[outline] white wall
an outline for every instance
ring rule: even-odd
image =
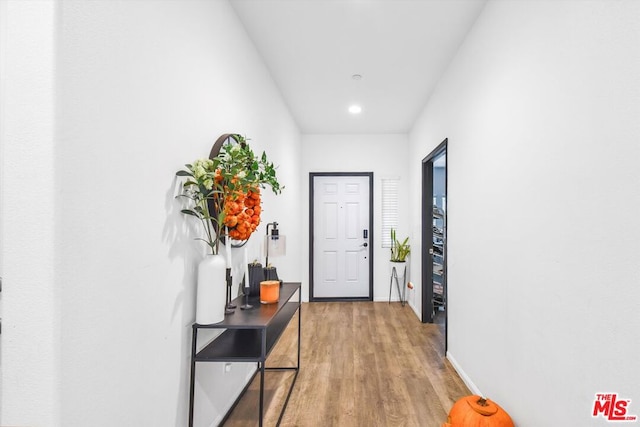
[[[294,237],[301,227],[301,219],[294,213],[300,199],[299,171],[300,135],[270,77],[227,1],[68,1],[56,3],[55,15],[47,16],[46,24],[55,32],[56,142],[36,139],[31,152],[17,145],[25,140],[6,140],[2,165],[19,174],[3,182],[3,256],[9,267],[5,279],[3,343],[3,375],[19,375],[26,382],[2,381],[3,405],[21,402],[21,406],[2,408],[1,425],[128,426],[184,426],[187,421],[190,343],[195,301],[195,268],[205,249],[196,241],[196,225],[178,212],[176,171],[196,158],[207,156],[215,139],[224,132],[246,133],[256,151],[267,150],[286,189],[280,197],[265,195],[263,221],[279,220]],[[253,366],[237,364],[226,377],[218,364],[205,364],[198,370],[196,426],[214,425],[234,399]],[[35,406],[25,373],[49,363],[49,354],[61,353],[58,365],[44,368],[52,375],[38,391],[43,394],[60,377],[57,393]],[[286,280],[301,280],[299,243],[289,238],[291,250],[278,267]],[[17,320],[36,319],[40,329],[24,328],[23,334],[10,333]],[[46,313],[40,313],[38,301],[47,297],[51,286],[61,311],[51,312],[54,303],[46,302]],[[20,117],[6,116],[26,128],[40,122],[22,110]],[[42,154],[35,171],[21,172],[32,151]],[[44,284],[43,292],[31,304],[33,293],[24,285],[36,280]],[[44,349],[45,360],[32,360],[30,348],[36,344]],[[250,242],[250,257],[261,257],[257,240]],[[53,328],[60,324],[59,341],[50,344]],[[51,69],[36,70],[32,68],[51,80]],[[22,195],[11,184],[21,184]],[[29,107],[36,113],[38,104]]]
[[[408,136],[403,134],[349,135],[318,134],[313,135],[307,134],[302,137],[302,155],[300,180],[303,184],[302,200],[309,201],[309,172],[374,172],[374,245],[373,249],[374,263],[374,301],[387,301],[389,297],[389,249],[380,247],[382,243],[381,228],[381,179],[385,177],[397,177],[401,180],[399,194],[401,210],[398,231],[399,236],[405,236],[408,232],[409,217],[407,196]],[[303,272],[307,280],[303,287],[303,298],[308,301],[309,293],[309,266],[308,262],[309,252],[309,206],[305,201],[301,214],[303,222],[302,252]],[[391,298],[397,300],[397,294],[395,290]],[[413,292],[408,296],[413,302]]]
[[[478,390],[505,406],[519,427],[603,425],[604,420],[591,418],[595,392],[614,392],[631,401],[629,415],[640,415],[639,314],[640,286],[640,224],[637,219],[640,208],[640,120],[640,4],[633,1],[489,1],[410,134],[412,200],[413,239],[419,239],[420,161],[447,136],[449,140],[448,162],[449,310],[449,355]]]
[[[2,329],[0,353],[0,425],[26,425],[57,426],[59,406],[57,397],[59,374],[59,323],[55,284],[53,279],[55,251],[54,237],[55,203],[53,145],[54,137],[54,3],[49,1],[9,2],[1,1],[0,6],[0,191],[0,276],[4,277],[1,304]]]

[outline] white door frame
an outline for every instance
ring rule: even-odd
[[[373,286],[374,246],[373,213],[373,172],[311,172],[309,175],[309,189],[310,193],[309,206],[309,299],[311,302],[320,301],[373,301]],[[369,258],[369,295],[366,297],[345,298],[341,297],[334,298],[318,297],[314,297],[314,201],[315,197],[314,190],[314,178],[323,176],[335,177],[356,176],[361,176],[368,177],[369,183],[369,205],[368,244],[370,245]]]

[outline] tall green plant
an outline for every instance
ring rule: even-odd
[[[175,197],[188,198],[191,202],[191,207],[180,210],[182,213],[188,215],[198,218],[202,224],[205,236],[196,238],[206,243],[213,254],[217,254],[219,247],[220,233],[216,233],[216,229],[220,230],[220,226],[224,219],[222,212],[213,217],[209,209],[208,200],[213,199],[215,195],[222,193],[222,186],[216,182],[215,175],[216,170],[212,159],[197,159],[191,164],[185,165],[187,169],[178,171],[176,175],[180,177],[188,177],[183,184],[183,193]],[[213,222],[218,227],[214,228]]]
[[[410,253],[409,237],[406,237],[403,242],[398,241],[396,236],[396,232],[392,227],[391,232],[391,239],[392,243],[391,252],[391,262],[405,262],[407,257]]]

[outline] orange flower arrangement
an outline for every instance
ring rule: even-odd
[[[228,230],[228,236],[235,240],[247,240],[260,223],[261,203],[260,191],[259,187],[250,187],[246,193],[238,191],[233,195],[229,195],[225,196],[224,209],[225,207],[225,218],[224,223]]]
[[[218,253],[220,238],[225,235],[224,228],[228,229],[226,235],[234,240],[247,240],[260,223],[261,207],[261,197],[260,188],[270,187],[278,195],[282,189],[276,177],[275,168],[263,151],[261,158],[256,157],[244,137],[237,134],[232,134],[233,142],[223,145],[219,154],[214,159],[200,159],[187,166],[187,170],[178,171],[176,175],[188,178],[184,184],[185,194],[179,195],[193,200],[194,208],[182,209],[183,213],[199,218],[204,226],[206,237],[198,239],[206,242],[214,254]]]

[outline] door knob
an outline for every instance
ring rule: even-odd
[[[364,242],[366,243],[364,243],[361,245],[359,246],[368,247],[368,243]]]

